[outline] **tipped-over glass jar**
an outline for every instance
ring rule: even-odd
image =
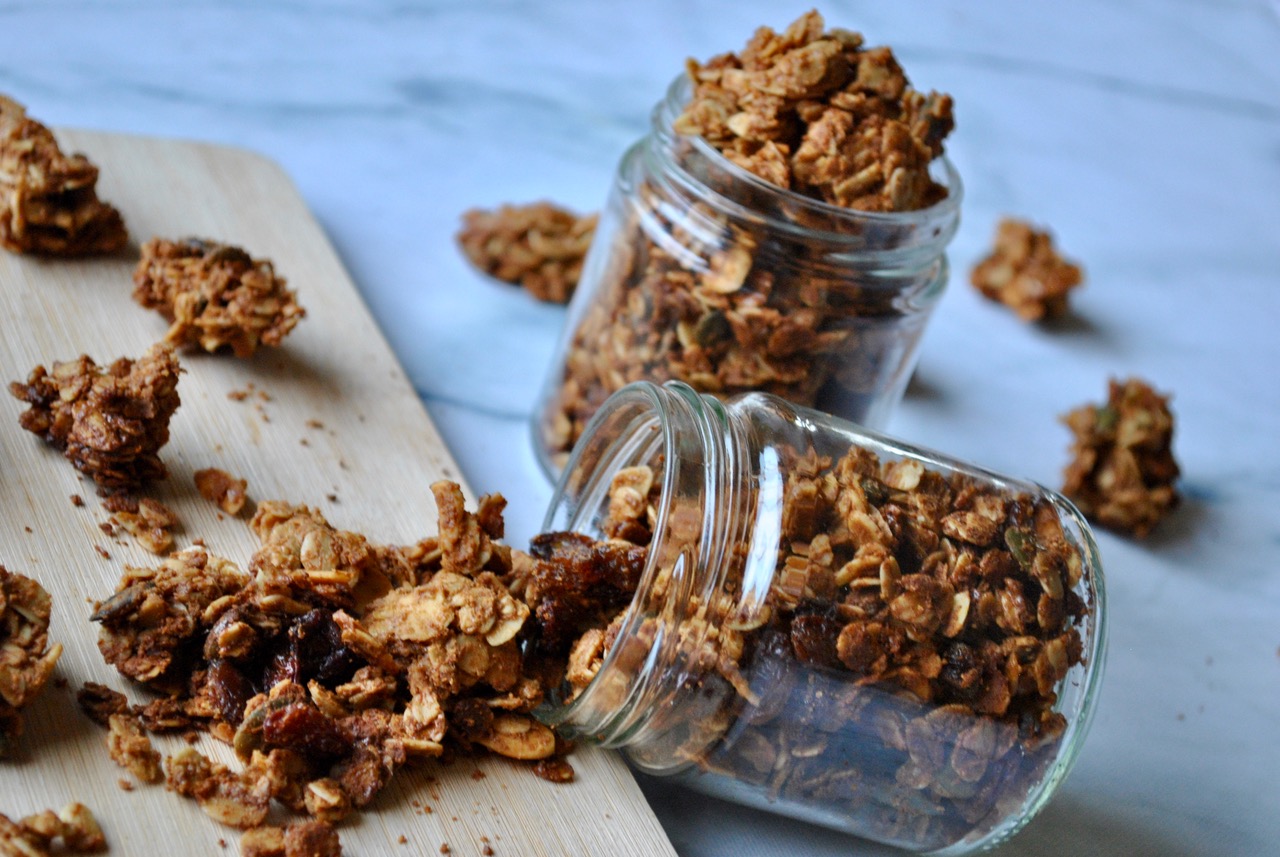
[[[589,425],[559,484],[543,528],[645,545],[641,578],[630,604],[608,627],[583,634],[570,655],[569,679],[539,715],[567,736],[622,750],[637,768],[708,793],[917,851],[959,855],[993,846],[1015,833],[1045,804],[1074,761],[1091,718],[1103,664],[1105,629],[1102,571],[1089,527],[1070,503],[1052,491],[922,450],[766,394],[746,394],[725,402],[682,385],[639,382],[612,396]]]
[[[929,172],[943,199],[925,209],[901,212],[871,212],[839,207],[768,183],[730,161],[701,138],[676,134],[672,126],[690,96],[690,81],[682,75],[652,112],[652,131],[624,155],[585,264],[562,339],[534,417],[534,443],[546,471],[557,474],[588,421],[608,396],[634,380],[681,380],[702,392],[723,396],[752,391],[768,392],[879,429],[901,398],[913,368],[924,327],[948,280],[945,248],[957,229],[962,192],[959,176],[945,156],[934,159]]]

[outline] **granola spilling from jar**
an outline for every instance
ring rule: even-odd
[[[1141,379],[1131,378],[1124,381],[1110,380],[1107,402],[1101,405],[1084,404],[1061,417],[1074,436],[1070,451],[1071,459],[1064,471],[1063,493],[1091,520],[1111,529],[1144,538],[1181,500],[1175,484],[1181,471],[1172,452],[1174,417],[1168,406],[1168,395],[1161,395]]]
[[[0,757],[8,756],[13,741],[23,732],[22,711],[38,697],[48,682],[62,653],[62,645],[57,643],[50,645],[48,633],[52,606],[50,595],[38,582],[24,575],[9,571],[0,564]]]
[[[51,370],[40,364],[30,374],[26,382],[11,382],[9,392],[30,407],[18,417],[21,427],[40,436],[61,451],[77,470],[92,478],[102,492],[136,488],[145,482],[164,478],[167,472],[158,454],[169,438],[169,420],[180,404],[177,388],[180,366],[171,346],[157,343],[138,359],[121,358],[102,368],[85,354],[74,360],[54,363]]]
[[[116,593],[98,605],[92,619],[101,625],[99,646],[108,664],[164,696],[132,708],[117,694],[96,685],[81,691],[81,704],[96,721],[110,725],[112,754],[144,781],[153,781],[157,771],[139,733],[202,730],[232,744],[242,767],[235,771],[189,749],[163,763],[168,788],[196,800],[211,817],[242,830],[257,830],[267,823],[273,801],[330,826],[371,802],[399,769],[412,762],[486,751],[517,760],[548,763],[562,780],[572,776],[554,734],[530,716],[544,696],[542,675],[526,669],[519,647],[531,610],[513,591],[517,584],[512,550],[501,543],[505,502],[498,494],[482,497],[474,513],[467,510],[458,485],[442,481],[432,487],[439,511],[439,535],[406,547],[377,546],[358,534],[333,528],[315,509],[273,501],[260,504],[250,524],[261,542],[246,571],[198,545],[175,553],[154,569],[128,568]],[[256,832],[247,841],[262,853],[289,853],[290,840],[315,836],[328,841],[324,829],[294,827]]]
[[[98,168],[82,154],[64,155],[50,129],[27,115],[24,106],[0,94],[0,246],[17,253],[73,257],[118,252],[129,239],[120,212],[97,197]]]
[[[460,247],[474,265],[497,279],[521,286],[537,299],[546,302],[563,304],[569,301],[577,285],[585,256],[595,232],[598,216],[593,214],[579,216],[551,202],[542,201],[524,205],[503,205],[494,210],[473,209],[462,214],[463,225],[456,238]]]
[[[145,308],[157,310],[170,324],[165,340],[175,345],[197,347],[211,353],[229,348],[236,357],[246,358],[254,354],[260,345],[278,346],[306,314],[283,277],[277,275],[270,260],[255,259],[239,247],[197,238],[175,241],[153,238],[142,247],[142,257],[134,271],[134,300]]]
[[[943,141],[954,127],[953,104],[950,95],[915,91],[889,47],[866,47],[862,34],[842,29],[827,30],[821,14],[810,10],[779,33],[766,26],[758,29],[740,54],[724,53],[703,63],[690,60],[686,71],[693,84],[693,95],[674,127],[680,133],[703,138],[730,160],[767,182],[835,205],[867,211],[905,211],[925,208],[946,196],[947,190],[930,178],[929,163],[943,153]]]
[[[643,175],[645,158],[627,162],[599,240],[604,261],[592,276],[590,299],[572,320],[561,368],[551,380],[539,419],[542,448],[553,466],[560,466],[596,411],[610,395],[632,381],[684,381],[700,392],[724,396],[759,390],[863,422],[876,421],[904,389],[926,319],[946,280],[940,250],[918,251],[927,231],[912,215],[945,199],[950,191],[929,173],[953,124],[950,96],[915,92],[888,48],[865,48],[859,34],[826,29],[820,14],[809,12],[781,33],[762,27],[743,51],[688,66],[692,94],[662,155],[671,165]],[[950,236],[945,215],[929,234]],[[742,174],[734,164],[767,181],[767,187]]]
[[[86,854],[99,853],[107,850],[107,841],[100,826],[87,806],[74,801],[57,812],[47,809],[16,821],[0,813],[0,854],[22,857],[50,857],[57,854]]]
[[[562,549],[539,552],[541,589],[530,588],[536,633],[559,642],[569,632],[565,696],[572,700],[597,678],[622,693],[657,639],[675,640],[682,678],[679,699],[649,727],[663,737],[664,753],[693,763],[696,770],[758,787],[768,800],[854,820],[859,830],[883,841],[930,849],[943,847],[992,825],[1026,797],[1053,758],[1069,723],[1055,708],[1063,682],[1085,655],[1079,628],[1088,607],[1081,595],[1082,557],[1050,503],[960,475],[945,476],[912,460],[884,460],[854,444],[842,456],[786,448],[777,557],[758,555],[759,545],[739,545],[727,559],[727,582],[720,596],[691,595],[675,622],[658,607],[675,578],[664,559],[637,608],[642,618],[628,616],[631,592],[602,587],[601,580],[631,591],[644,568],[660,498],[656,472],[646,464],[621,470],[615,478],[601,543],[570,534],[543,535],[542,542]],[[662,556],[695,555],[699,528],[668,519]],[[599,672],[615,645],[621,645],[607,674]],[[773,573],[766,592],[760,588],[762,569]]]
[[[970,281],[985,297],[1008,306],[1024,321],[1036,321],[1063,316],[1067,311],[1069,293],[1083,282],[1083,275],[1080,267],[1062,257],[1055,248],[1052,235],[1046,230],[1038,230],[1025,221],[1005,217],[999,222],[991,254],[977,263],[971,272]]]

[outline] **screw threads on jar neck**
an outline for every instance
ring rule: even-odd
[[[612,478],[621,469],[637,465],[651,465],[662,480],[645,569],[614,646],[605,655],[598,675],[578,696],[543,713],[543,718],[567,735],[610,747],[631,746],[663,729],[663,713],[674,708],[673,694],[696,679],[712,626],[698,619],[719,595],[735,538],[743,525],[740,469],[743,465],[743,433],[733,415],[714,397],[701,395],[683,383],[673,382],[661,387],[646,381],[625,387],[594,419],[573,453],[553,501],[543,530],[566,529],[598,536]]]

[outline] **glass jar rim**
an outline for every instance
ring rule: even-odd
[[[670,83],[663,98],[651,112],[652,132],[664,145],[664,152],[669,153],[677,139],[687,142],[701,159],[748,189],[754,199],[767,201],[766,206],[749,206],[712,188],[672,157],[664,156],[664,164],[682,185],[702,196],[714,196],[717,204],[745,221],[756,222],[766,227],[838,243],[851,242],[860,244],[859,235],[877,230],[906,235],[920,235],[920,239],[882,248],[861,248],[891,252],[924,247],[944,248],[957,230],[964,188],[958,169],[944,153],[929,162],[930,177],[947,189],[947,195],[933,205],[919,209],[892,212],[868,211],[837,205],[770,183],[726,157],[701,136],[685,135],[675,131],[673,125],[692,95],[692,85],[687,73],[681,73]],[[829,222],[833,228],[815,228],[812,223]]]

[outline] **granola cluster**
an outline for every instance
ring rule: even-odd
[[[1161,395],[1141,380],[1132,377],[1122,382],[1111,379],[1107,403],[1100,405],[1084,404],[1061,417],[1074,436],[1070,452],[1071,460],[1064,471],[1063,491],[1089,519],[1103,526],[1144,538],[1180,501],[1175,484],[1180,471],[1171,449],[1174,423],[1166,395]]]
[[[697,556],[701,517],[672,507],[664,545],[649,544],[660,499],[654,469],[644,464],[619,472],[601,530],[608,540],[592,544],[573,534],[544,535],[542,590],[531,594],[538,639],[570,637],[566,694],[577,696],[595,679],[623,694],[657,639],[675,640],[679,694],[647,727],[665,744],[658,757],[674,756],[763,789],[772,800],[840,814],[881,840],[929,849],[943,847],[1000,820],[1042,775],[1068,723],[1055,707],[1063,680],[1084,655],[1078,626],[1088,607],[1076,590],[1085,569],[1049,502],[1010,492],[962,475],[945,476],[910,459],[885,461],[855,444],[842,455],[783,449],[780,531],[771,585],[762,591],[760,545],[739,544],[728,556],[723,589],[714,595],[687,587],[684,606],[672,614],[667,600],[679,556]],[[599,670],[615,644],[648,550],[660,550],[658,577],[636,602],[643,618],[632,626],[608,676]]]
[[[180,402],[177,387],[180,366],[170,346],[158,343],[137,360],[122,358],[102,368],[85,354],[74,360],[54,363],[51,370],[39,364],[24,383],[12,382],[9,387],[10,393],[30,406],[18,419],[21,426],[57,447],[77,469],[94,480],[105,491],[134,488],[147,481],[163,478],[167,472],[157,453],[169,438],[169,421]]]
[[[235,478],[223,470],[215,468],[200,469],[194,473],[194,480],[198,491],[204,499],[216,504],[226,514],[234,516],[239,514],[244,508],[247,502],[247,480]]]
[[[839,29],[826,30],[822,15],[810,10],[779,34],[767,26],[759,28],[740,54],[725,53],[704,63],[688,62],[688,74],[694,85],[693,95],[674,127],[677,132],[703,138],[730,160],[769,183],[839,206],[868,211],[906,211],[928,207],[946,196],[946,189],[930,179],[929,163],[943,152],[943,140],[954,126],[952,97],[934,92],[927,95],[914,90],[888,47],[867,48],[861,34]]]
[[[1084,280],[1079,266],[1063,258],[1054,247],[1052,234],[1035,229],[1030,223],[1005,217],[999,223],[992,252],[971,270],[971,282],[987,298],[1006,305],[1026,322],[1062,316],[1067,312],[1069,292]]]
[[[913,262],[886,266],[877,260],[920,238],[911,218],[870,220],[812,202],[812,198],[851,210],[898,213],[928,207],[945,197],[947,190],[929,178],[928,169],[952,123],[949,97],[912,91],[888,48],[864,49],[857,34],[824,30],[821,16],[811,11],[781,34],[762,27],[741,53],[689,65],[695,91],[668,146],[678,173],[710,189],[711,196],[695,194],[662,177],[631,176],[589,303],[573,321],[560,378],[555,379],[539,420],[543,445],[555,465],[562,462],[589,420],[610,395],[634,380],[681,380],[701,392],[724,396],[757,390],[863,422],[875,422],[904,389],[928,313],[939,287],[937,265]],[[747,183],[725,158],[785,189],[767,193]],[[709,142],[720,153],[699,151],[694,136]]]
[[[525,205],[503,205],[495,210],[472,209],[463,214],[463,226],[457,236],[458,244],[474,265],[499,280],[520,285],[538,300],[563,304],[569,301],[577,285],[585,256],[594,235],[598,217],[594,214],[581,216],[548,202],[542,201]]]
[[[154,238],[143,245],[141,258],[134,272],[134,299],[145,308],[157,310],[171,325],[165,340],[175,345],[197,347],[211,353],[228,347],[239,358],[250,357],[260,345],[278,346],[305,314],[283,277],[277,275],[270,260],[254,259],[242,248],[193,237],[176,241]]]
[[[459,486],[443,481],[432,486],[439,510],[439,535],[407,547],[378,546],[358,534],[335,529],[314,509],[277,502],[260,503],[251,525],[261,542],[246,571],[198,546],[174,553],[155,569],[127,568],[118,590],[92,616],[102,627],[99,645],[105,659],[126,676],[166,695],[132,708],[106,688],[86,687],[80,701],[93,718],[110,726],[113,753],[144,782],[155,777],[152,757],[137,739],[139,726],[150,732],[202,730],[232,744],[243,767],[233,771],[190,749],[164,762],[167,787],[196,801],[217,821],[254,832],[245,840],[261,854],[297,854],[290,842],[329,834],[312,826],[263,831],[273,801],[329,825],[368,804],[404,764],[483,749],[517,760],[548,761],[563,752],[550,730],[529,716],[543,698],[543,679],[525,669],[518,644],[531,611],[515,594],[514,552],[499,542],[503,529],[501,496],[483,497],[475,513],[467,512]]]
[[[0,757],[7,755],[12,741],[20,735],[23,729],[22,711],[40,694],[48,681],[62,652],[61,644],[50,645],[48,635],[51,612],[51,597],[38,582],[21,574],[8,571],[0,564]]]
[[[98,168],[82,154],[64,155],[50,129],[27,116],[24,106],[0,94],[0,245],[13,252],[57,256],[80,256],[115,252],[124,246],[128,238],[121,215],[114,207],[97,199]]]
[[[57,854],[82,854],[97,853],[107,850],[106,838],[89,808],[77,802],[69,804],[60,811],[45,810],[23,818],[16,822],[0,813],[0,854],[22,857],[50,857]]]

